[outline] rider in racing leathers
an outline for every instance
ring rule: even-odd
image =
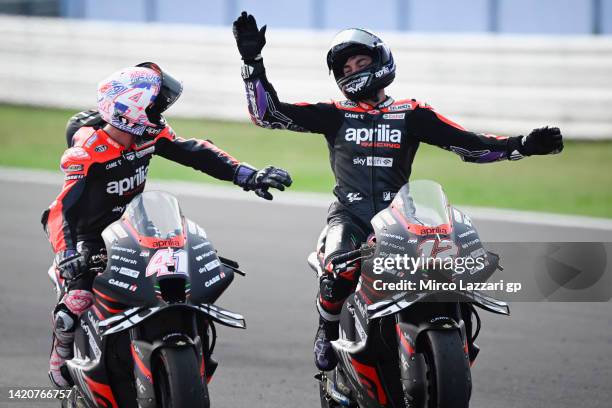
[[[272,199],[269,188],[283,189],[291,185],[291,179],[286,171],[270,166],[260,170],[240,162],[208,141],[192,139],[186,140],[177,136],[161,115],[182,93],[182,84],[154,63],[145,63],[116,72],[98,85],[98,110],[79,113],[69,121],[67,132],[69,147],[61,157],[61,168],[65,175],[63,189],[43,214],[42,221],[56,256],[53,269],[57,268],[57,278],[64,281],[67,288],[53,312],[53,345],[51,353],[49,377],[56,387],[69,386],[69,377],[66,373],[65,361],[73,357],[74,330],[80,315],[93,304],[94,297],[91,291],[95,272],[92,265],[105,263],[105,250],[101,234],[105,227],[120,218],[127,204],[144,189],[150,158],[155,154],[201,171],[221,180],[232,181],[246,191],[253,191],[262,198]]]
[[[265,41],[266,25],[259,30],[253,16],[243,12],[234,23],[233,29],[239,51],[244,62],[242,70],[249,111],[253,122],[261,127],[323,134],[328,144],[331,165],[336,181],[334,192],[337,199],[329,208],[323,257],[326,270],[332,272],[333,259],[342,253],[356,249],[372,231],[369,221],[376,213],[387,207],[396,193],[409,179],[412,163],[420,142],[435,145],[458,154],[466,162],[487,163],[503,160],[517,160],[526,156],[557,153],[563,149],[562,137],[559,129],[546,127],[534,130],[527,136],[505,137],[470,132],[435,111],[431,106],[413,99],[395,100],[385,94],[385,89],[395,78],[395,66],[391,52],[382,40],[370,32],[362,29],[347,29],[336,35],[327,55],[327,64],[346,100],[312,104],[304,103],[293,104],[281,102],[267,78],[261,54]],[[355,288],[358,265],[339,274],[338,280],[330,273],[321,278],[317,306],[321,318],[314,345],[315,363],[320,370],[332,370],[336,361],[330,342],[338,336],[339,313],[345,299]]]

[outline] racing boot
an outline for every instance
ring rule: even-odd
[[[329,371],[334,369],[337,364],[337,359],[330,342],[338,338],[339,321],[331,322],[326,320],[320,316],[319,321],[319,325],[316,334],[314,344],[314,354],[315,364],[320,371]]]
[[[49,377],[53,385],[58,388],[66,388],[71,386],[71,380],[68,374],[65,362],[73,357],[73,348],[75,328],[78,323],[79,318],[93,303],[93,294],[85,290],[71,290],[65,295],[60,303],[56,307],[53,314],[53,342],[49,365]]]

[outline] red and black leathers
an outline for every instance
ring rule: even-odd
[[[187,140],[176,136],[170,126],[167,126],[148,139],[141,139],[136,143],[127,148],[114,141],[104,130],[89,126],[83,126],[75,133],[71,140],[72,147],[66,150],[61,160],[61,167],[65,175],[65,182],[59,195],[43,215],[43,221],[54,251],[56,252],[68,249],[76,249],[77,241],[99,240],[102,230],[121,216],[126,206],[134,196],[144,190],[150,160],[154,154],[196,169],[222,180],[232,181],[240,162],[208,141],[191,139]],[[84,112],[75,116],[69,123],[69,129],[85,119],[91,124],[98,123],[93,112]]]
[[[441,115],[428,105],[412,99],[395,101],[389,97],[377,106],[347,101],[311,104],[303,103],[292,104],[281,102],[266,77],[262,59],[244,66],[243,70],[249,110],[253,122],[262,127],[274,129],[283,129],[324,134],[329,148],[330,162],[336,181],[334,192],[339,202],[366,225],[374,214],[387,207],[395,194],[409,179],[412,163],[420,142],[438,146],[458,154],[464,161],[484,163],[507,159],[519,159],[520,137],[503,137],[470,132]]]

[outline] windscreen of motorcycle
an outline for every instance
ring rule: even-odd
[[[442,188],[438,183],[427,180],[417,180],[404,185],[397,194],[389,207],[378,213],[371,221],[376,237],[376,250],[372,256],[364,260],[359,291],[366,303],[371,304],[384,299],[418,295],[418,291],[405,290],[408,282],[418,283],[422,278],[422,266],[415,263],[425,255],[442,256],[455,256],[458,250],[453,240],[453,228],[448,201]],[[448,242],[447,246],[440,246],[439,242]]]
[[[361,272],[361,279],[357,292],[364,302],[369,305],[376,303],[383,305],[392,302],[405,306],[425,298],[428,294],[445,292],[438,289],[431,289],[431,282],[479,282],[486,281],[497,267],[497,257],[491,258],[484,248],[479,236],[469,217],[460,211],[451,207],[441,186],[436,182],[425,180],[417,180],[405,185],[398,193],[389,207],[379,213],[371,220],[376,238],[374,254],[364,260]]]
[[[183,247],[185,239],[182,214],[177,199],[168,193],[160,191],[147,191],[134,198],[127,207],[122,218],[132,227],[139,237],[139,243],[143,246],[152,248],[169,247]]]

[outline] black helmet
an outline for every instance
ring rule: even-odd
[[[350,100],[357,101],[374,97],[378,90],[386,87],[392,83],[395,77],[395,66],[391,51],[381,39],[367,30],[356,28],[349,28],[338,33],[335,37],[327,54],[327,64],[330,71],[334,73],[335,80],[342,93]],[[346,76],[343,73],[343,67],[349,57],[360,54],[369,55],[372,59],[372,64],[364,69]]]

